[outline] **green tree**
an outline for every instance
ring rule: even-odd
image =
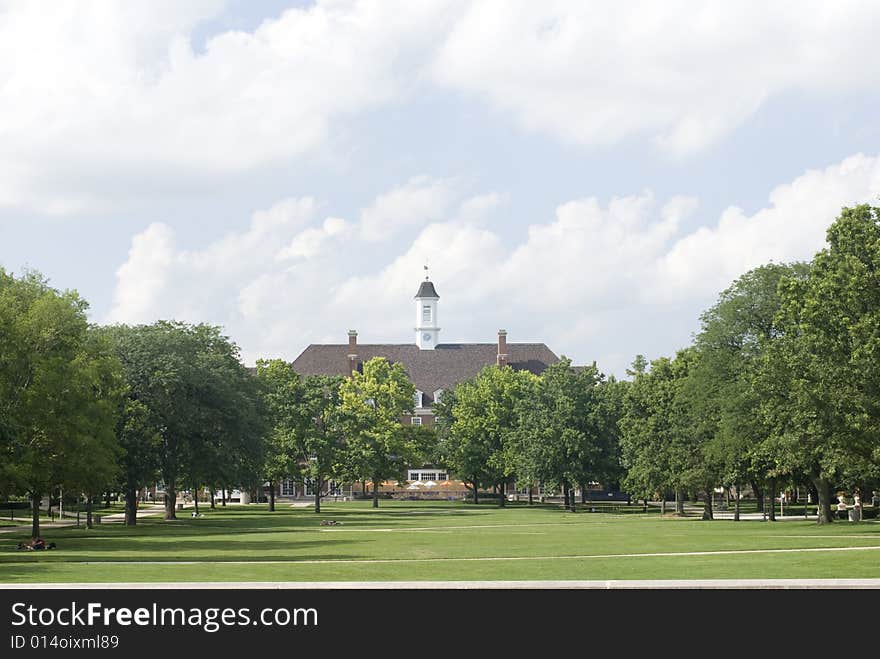
[[[458,384],[450,396],[444,395],[440,410],[440,424],[441,440],[439,450],[444,465],[471,486],[477,503],[479,487],[491,485],[496,487],[500,494],[499,505],[504,506],[506,484],[515,471],[517,463],[514,453],[515,436],[519,427],[519,402],[534,376],[526,371],[516,371],[510,367],[485,366],[474,378]]]
[[[801,471],[809,476],[819,495],[819,524],[831,522],[831,489],[834,484],[853,477],[853,467],[863,465],[865,478],[869,477],[877,459],[880,430],[880,287],[877,274],[880,270],[880,208],[864,205],[844,209],[827,231],[827,247],[815,256],[807,278],[784,278],[780,284],[781,310],[777,320],[779,334],[767,348],[755,383],[763,397],[761,410],[772,431],[768,444],[776,461],[792,472]]]
[[[174,519],[178,487],[185,482],[195,489],[219,477],[220,461],[212,459],[212,455],[240,455],[238,479],[242,481],[252,476],[245,470],[261,461],[264,416],[257,395],[258,382],[240,362],[238,348],[216,327],[205,325],[189,325],[178,322],[160,321],[151,325],[129,326],[121,325],[106,329],[125,368],[130,397],[143,405],[149,413],[149,424],[159,436],[158,457],[159,471],[165,486],[165,520]],[[150,436],[148,428],[142,428],[143,434]]]
[[[264,380],[265,400],[272,422],[269,457],[267,467],[270,480],[297,476],[310,482],[314,493],[314,511],[319,514],[324,485],[339,469],[344,460],[347,427],[341,408],[340,388],[343,378],[336,376],[308,376],[302,380],[293,370],[291,364],[280,360],[259,360],[257,364],[258,376]]]
[[[137,524],[138,491],[150,484],[155,484],[159,476],[159,451],[161,444],[161,437],[157,429],[152,425],[149,409],[138,400],[127,397],[123,404],[123,408],[117,427],[117,437],[123,453],[120,459],[121,472],[119,486],[123,493],[125,501],[125,525],[132,526]]]
[[[723,482],[741,492],[745,482],[752,483],[761,511],[766,480],[772,495],[777,477],[781,474],[781,469],[762,446],[770,433],[764,419],[755,413],[762,398],[753,383],[763,352],[778,334],[776,319],[781,307],[779,284],[783,278],[803,279],[809,270],[806,263],[789,264],[770,264],[753,269],[739,278],[719,296],[718,302],[701,316],[702,328],[694,342],[701,355],[691,375],[690,400],[698,417],[712,436],[712,446],[707,448],[721,464]],[[739,496],[735,500],[735,519],[739,519]]]
[[[695,413],[689,390],[689,377],[699,362],[699,352],[692,347],[678,352],[674,360],[663,357],[652,361],[650,371],[637,372],[625,398],[625,412],[620,421],[622,461],[626,469],[624,483],[628,491],[645,498],[663,495],[668,489],[676,492],[677,501],[681,503],[681,491],[696,490],[704,495],[704,518],[712,519],[712,491],[720,475],[715,457],[709,449],[709,435],[703,422]]]
[[[426,448],[423,443],[426,436],[414,427],[401,425],[402,415],[413,412],[415,389],[400,363],[392,364],[382,357],[374,357],[363,364],[363,372],[354,372],[351,378],[344,380],[339,388],[340,406],[347,442],[345,473],[357,479],[366,478],[373,482],[373,507],[378,507],[378,492],[381,481],[392,478],[403,479],[405,466],[419,461],[425,456]]]
[[[1,478],[10,489],[26,492],[33,503],[32,536],[40,535],[39,509],[42,497],[60,486],[97,492],[112,480],[115,468],[116,449],[113,432],[122,389],[121,367],[102,340],[89,330],[86,315],[87,303],[74,291],[55,291],[39,273],[29,272],[17,278],[0,269],[0,382],[0,421],[4,458],[0,466]]]
[[[528,391],[528,395],[520,397],[516,454],[525,458],[525,471],[542,482],[561,485],[567,505],[575,511],[575,487],[585,490],[587,483],[598,478],[605,467],[606,431],[600,409],[597,386],[602,379],[595,365],[576,370],[572,368],[570,360],[564,357],[560,361],[547,368]]]

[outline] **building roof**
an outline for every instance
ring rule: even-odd
[[[436,291],[432,282],[428,280],[424,280],[421,284],[415,298],[429,297],[438,298],[439,300],[439,296]]]
[[[402,363],[410,379],[418,390],[424,393],[426,403],[432,402],[433,392],[439,389],[450,389],[458,383],[474,376],[485,366],[496,364],[498,348],[497,343],[470,343],[466,344],[439,344],[432,350],[423,350],[414,344],[359,344],[351,348],[346,344],[309,345],[293,363],[293,370],[302,375],[349,375],[348,354],[356,353],[358,365],[376,356],[381,356],[393,363]],[[558,357],[543,343],[511,343],[507,345],[508,364],[516,370],[526,370],[539,375],[550,365],[558,361]]]

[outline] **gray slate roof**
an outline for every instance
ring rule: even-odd
[[[415,298],[427,297],[440,298],[436,291],[432,282],[425,279],[421,284]]]
[[[472,377],[484,366],[497,363],[497,343],[439,344],[432,350],[420,350],[416,344],[359,344],[354,348],[359,366],[373,357],[381,356],[393,363],[402,363],[410,379],[418,390],[424,392],[425,405],[431,403],[433,392],[439,389],[451,389],[455,384]],[[348,355],[352,352],[347,344],[312,345],[305,349],[293,363],[293,369],[301,375],[348,375]],[[558,361],[558,357],[543,343],[508,343],[507,348],[509,365],[518,370],[527,370],[539,375],[550,365]]]

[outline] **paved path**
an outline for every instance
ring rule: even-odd
[[[336,582],[166,582],[144,583],[42,583],[0,584],[0,589],[22,590],[39,589],[85,589],[94,590],[117,589],[167,589],[178,590],[201,589],[280,589],[330,590],[339,589],[453,589],[460,590],[483,589],[628,589],[857,589],[880,589],[880,579],[725,579],[721,580],[638,580],[550,581],[413,581],[379,582],[360,581]]]
[[[76,524],[75,520],[66,519],[53,522],[40,520],[40,530],[74,526]],[[33,526],[29,523],[26,525],[0,527],[0,534],[4,534],[24,532],[30,532]]]
[[[143,517],[160,515],[164,513],[164,505],[159,504],[146,507],[139,507],[136,514],[139,519]],[[117,513],[101,516],[101,522],[104,523],[123,522],[125,518],[125,512],[122,513]]]
[[[64,518],[54,522],[50,522],[41,520],[40,525],[41,530],[73,526],[76,526],[76,517],[75,513],[65,513]],[[138,509],[137,514],[138,518],[162,514],[164,510],[164,506],[158,505]],[[0,534],[9,533],[29,532],[32,527],[30,523],[24,525],[0,527]],[[101,523],[112,523],[124,521],[125,516],[124,513],[115,513],[106,515],[99,515],[101,519]],[[85,522],[85,513],[81,513],[80,524],[84,526]]]

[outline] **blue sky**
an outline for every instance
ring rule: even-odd
[[[760,263],[811,258],[840,207],[877,199],[880,189],[880,70],[871,28],[880,18],[877,3],[731,3],[483,2],[197,2],[0,3],[0,265],[10,271],[38,268],[59,288],[76,288],[90,303],[93,322],[150,322],[163,317],[223,324],[249,363],[261,356],[292,359],[310,342],[345,342],[347,329],[358,329],[363,342],[413,342],[412,299],[427,260],[440,295],[441,341],[492,341],[498,328],[507,328],[510,341],[544,341],[555,351],[619,376],[637,352],[657,358],[687,344],[702,312],[734,278]]]

